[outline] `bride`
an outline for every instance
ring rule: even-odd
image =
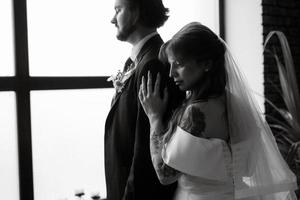
[[[257,106],[253,100],[244,80],[229,52],[225,43],[208,28],[200,23],[193,22],[186,25],[161,47],[160,56],[161,61],[170,63],[170,75],[178,87],[187,93],[186,99],[174,113],[171,119],[168,123],[162,120],[169,92],[165,89],[162,93],[160,86],[160,75],[155,78],[148,72],[148,77],[143,77],[139,92],[139,98],[150,122],[150,148],[153,165],[159,180],[163,184],[168,184],[178,181],[178,186],[173,200],[205,200],[262,199],[283,200],[296,199],[293,190],[297,189],[296,179],[281,156],[269,127],[260,114]]]

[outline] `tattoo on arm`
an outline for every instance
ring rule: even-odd
[[[199,109],[192,106],[191,106],[187,108],[187,109],[179,123],[179,126],[184,130],[197,137],[204,137],[203,132],[204,132],[206,127],[205,116],[203,112]]]
[[[176,181],[180,175],[180,172],[165,164],[162,159],[161,154],[163,147],[163,134],[160,134],[154,131],[151,131],[150,140],[150,149],[152,161],[154,168],[159,179],[162,184],[170,184]]]

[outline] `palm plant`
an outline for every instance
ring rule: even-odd
[[[284,157],[291,168],[296,174],[298,178],[298,185],[300,178],[300,115],[300,100],[299,91],[297,83],[297,79],[296,74],[294,68],[294,64],[288,42],[285,36],[282,32],[278,31],[271,31],[267,36],[264,45],[264,49],[272,54],[275,59],[278,70],[281,89],[281,95],[285,104],[286,109],[279,108],[273,103],[270,100],[266,99],[266,102],[270,104],[279,114],[285,121],[279,119],[271,116],[267,116],[275,123],[270,125],[272,128],[280,129],[281,142],[284,143],[287,149],[287,153]],[[271,51],[265,48],[273,36],[277,36],[279,40],[283,59],[284,62],[282,63],[279,58],[276,51]]]

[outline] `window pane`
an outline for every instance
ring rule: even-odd
[[[12,2],[14,1],[8,0],[1,0],[0,3],[0,25],[1,29],[0,34],[0,67],[0,76],[13,76],[14,74],[14,59],[13,38],[13,27],[12,6]]]
[[[169,10],[169,18],[165,24],[160,30],[160,32],[165,41],[169,39],[181,28],[185,25],[190,22],[197,21],[207,26],[212,29],[215,33],[219,34],[219,7],[218,0],[187,0],[181,1],[167,0],[163,0],[164,4]]]
[[[252,90],[259,94],[256,97],[261,110],[264,111],[264,98],[262,98],[264,93],[264,81],[263,72],[264,68],[263,63],[263,37],[262,14],[262,9],[261,0],[242,1],[232,0],[227,0],[225,8],[226,8],[226,25],[226,40],[236,61],[240,66],[245,74],[247,75],[248,83]]]
[[[19,200],[19,188],[18,165],[18,154],[17,141],[16,120],[16,116],[15,93],[13,92],[0,92],[0,153],[0,177],[1,199]]]
[[[110,22],[114,14],[114,1],[90,0],[32,0],[27,2],[28,13],[28,31],[29,49],[30,75],[35,76],[98,76],[114,74],[117,70],[123,68],[123,63],[130,54],[131,48],[128,43],[120,42],[116,39],[116,28]]]
[[[113,89],[92,89],[88,90],[70,90],[48,91],[35,91],[31,92],[32,120],[32,135],[35,200],[74,199],[74,190],[83,189],[88,196],[94,192],[100,192],[101,196],[105,197],[106,193],[104,169],[104,126],[106,117],[109,110],[111,98],[114,92]]]

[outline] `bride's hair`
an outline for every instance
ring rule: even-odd
[[[197,95],[199,99],[207,99],[207,98],[220,96],[225,94],[225,88],[226,84],[227,76],[225,68],[225,54],[226,48],[222,42],[216,34],[207,27],[197,22],[193,22],[186,25],[181,29],[168,41],[161,47],[159,55],[159,59],[167,65],[168,61],[167,55],[171,52],[177,56],[179,56],[181,61],[185,62],[185,60],[195,60],[200,62],[208,60],[211,61],[212,65],[209,69],[204,75],[202,79],[199,83],[199,87],[206,87],[201,91],[204,91]],[[165,141],[168,141],[172,133],[175,129],[181,118],[182,112],[188,104],[183,103],[183,105],[175,111],[170,122],[169,126],[170,130],[168,136],[166,136]]]
[[[159,57],[163,63],[167,63],[167,55],[169,51],[176,55],[180,57],[181,61],[190,60],[195,60],[199,62],[204,61],[211,61],[212,65],[209,70],[205,74],[201,83],[209,82],[209,83],[201,94],[199,98],[208,98],[212,96],[219,96],[224,94],[226,82],[226,73],[224,61],[224,56],[226,49],[224,45],[216,34],[207,27],[197,22],[191,22],[178,31],[171,39],[162,46],[160,52]]]

